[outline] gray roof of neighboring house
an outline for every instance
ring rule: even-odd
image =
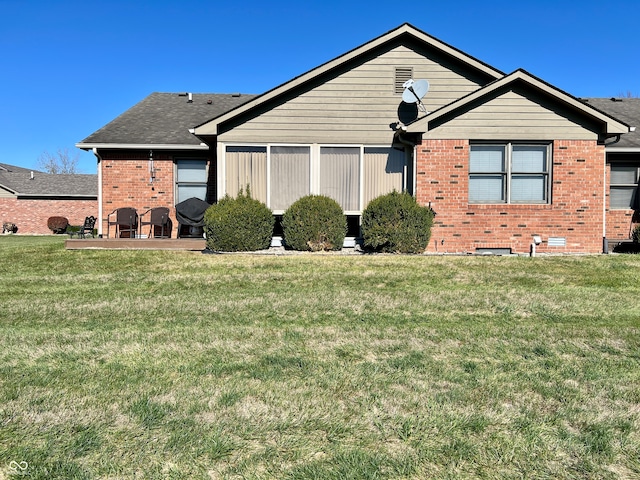
[[[97,197],[98,191],[98,178],[96,174],[53,174],[0,163],[0,187],[5,189],[19,196],[54,197]]]
[[[237,94],[192,94],[192,103],[186,93],[162,93],[154,92],[109,123],[84,139],[78,146],[110,144],[127,145],[155,145],[198,146],[202,142],[188,130],[231,110],[255,97],[257,95]]]
[[[586,98],[582,101],[633,127],[637,127],[636,131],[623,134],[618,142],[607,147],[613,149],[623,148],[640,149],[640,98]]]

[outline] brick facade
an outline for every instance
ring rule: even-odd
[[[14,223],[18,228],[17,234],[52,234],[47,225],[48,217],[55,216],[66,217],[71,225],[82,225],[86,216],[98,216],[98,200],[66,199],[32,199],[0,198],[0,221]]]
[[[99,168],[102,168],[102,205],[103,209],[102,232],[106,238],[107,232],[107,221],[108,215],[118,208],[127,207],[134,207],[140,215],[152,207],[169,207],[172,224],[171,238],[176,238],[178,226],[175,214],[175,198],[174,159],[177,154],[170,152],[153,152],[153,166],[156,173],[152,183],[151,178],[149,156],[147,152],[109,152],[103,153]],[[196,155],[177,155],[181,158],[201,158]]]
[[[469,140],[426,140],[416,147],[416,196],[419,203],[425,205],[430,204],[437,213],[428,252],[453,253],[473,253],[480,248],[511,248],[514,253],[529,253],[533,235],[540,235],[544,242],[536,248],[539,253],[601,253],[603,248],[605,195],[607,185],[606,180],[604,147],[593,141],[576,141],[558,140],[553,143],[553,166],[551,174],[552,190],[550,204],[468,204],[468,176]],[[564,247],[551,246],[546,243],[549,237],[560,237],[567,240]]]

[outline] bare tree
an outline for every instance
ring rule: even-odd
[[[639,98],[640,96],[636,94],[635,94],[629,90],[628,90],[624,93],[622,93],[618,94],[618,98]]]
[[[79,153],[72,155],[67,148],[62,149],[58,149],[55,155],[46,151],[42,153],[38,159],[38,168],[48,173],[55,174],[74,174],[78,173]]]

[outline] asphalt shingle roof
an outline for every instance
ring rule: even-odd
[[[31,196],[46,196],[97,197],[98,191],[98,176],[94,174],[51,174],[43,172],[5,164],[0,164],[0,186],[18,195]],[[30,176],[33,171],[33,178]]]
[[[585,98],[583,101],[601,111],[631,126],[637,127],[635,132],[626,133],[621,136],[620,141],[610,146],[613,148],[640,148],[640,98]]]
[[[202,141],[189,132],[189,129],[221,115],[254,98],[257,95],[237,94],[216,94],[192,93],[192,102],[189,103],[187,94],[154,92],[109,123],[84,139],[81,143],[88,144],[120,144],[143,145],[154,144],[199,145]]]

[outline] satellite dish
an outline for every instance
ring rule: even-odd
[[[423,79],[414,81],[413,79],[409,79],[403,84],[404,90],[402,96],[402,100],[406,103],[417,103],[419,108],[426,113],[426,109],[422,103],[422,99],[429,89],[429,82]]]

